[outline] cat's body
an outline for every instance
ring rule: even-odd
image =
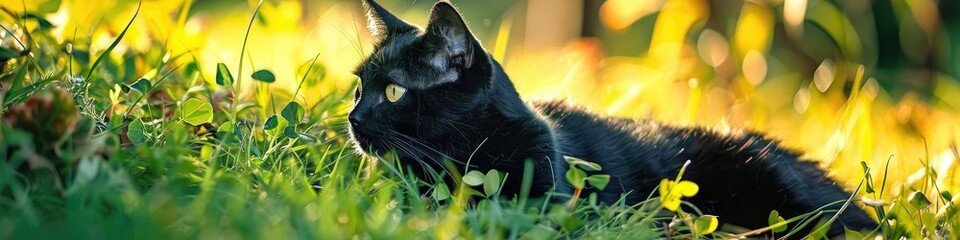
[[[428,26],[422,30],[400,20],[372,1],[366,1],[372,32],[377,41],[374,53],[355,71],[361,80],[354,109],[349,116],[351,135],[359,150],[379,154],[396,150],[402,162],[427,181],[431,172],[445,171],[441,162],[448,158],[461,171],[468,162],[469,168],[484,171],[495,169],[509,174],[501,194],[511,196],[519,193],[526,160],[535,163],[531,196],[541,196],[550,190],[569,195],[573,191],[564,176],[568,166],[563,157],[570,156],[601,164],[603,173],[612,176],[608,187],[597,193],[600,200],[610,203],[623,199],[628,205],[646,199],[662,178],[674,179],[686,160],[692,161],[683,177],[700,185],[700,192],[689,200],[706,213],[719,216],[720,221],[750,228],[767,227],[767,216],[772,209],[787,217],[796,216],[850,196],[811,163],[798,160],[796,153],[783,149],[775,142],[753,133],[721,133],[700,128],[675,127],[654,122],[603,117],[557,102],[535,104],[531,107],[523,103],[501,66],[484,52],[452,5],[442,1],[434,7]],[[860,230],[874,228],[877,224],[857,207],[850,207],[841,215],[829,231],[830,235],[841,235],[844,227]],[[596,191],[588,187],[583,196]]]
[[[739,131],[719,132],[707,129],[669,126],[652,121],[639,121],[598,117],[588,112],[558,103],[535,104],[554,124],[560,152],[565,155],[598,162],[603,168],[603,173],[614,176],[599,197],[606,202],[615,201],[623,193],[627,193],[624,200],[629,204],[644,200],[662,178],[673,179],[687,159],[691,161],[682,178],[698,184],[700,192],[688,200],[706,213],[719,216],[722,221],[753,229],[769,226],[766,217],[773,209],[785,216],[795,216],[813,211],[818,208],[850,197],[850,193],[845,192],[811,162],[801,161],[796,153],[782,148],[776,142],[755,133]],[[854,205],[841,215],[830,234],[842,234],[841,225],[853,229],[872,229],[877,224]],[[830,209],[839,209],[838,204]]]

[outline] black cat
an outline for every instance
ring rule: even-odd
[[[510,174],[501,193],[508,196],[518,194],[525,161],[532,160],[535,166],[531,196],[541,196],[551,190],[570,195],[573,190],[563,175],[569,167],[562,156],[570,156],[601,164],[603,173],[613,177],[605,190],[586,189],[583,196],[596,192],[601,200],[610,203],[622,198],[629,204],[644,200],[663,178],[674,178],[687,159],[692,161],[683,177],[700,185],[700,192],[689,200],[706,213],[719,216],[720,221],[750,228],[766,227],[769,211],[776,209],[784,216],[790,217],[809,212],[835,201],[847,199],[850,195],[839,187],[812,163],[798,160],[798,154],[781,147],[774,141],[752,132],[720,133],[708,129],[675,127],[651,121],[631,120],[600,116],[557,102],[525,105],[500,65],[488,55],[471,33],[455,7],[443,0],[433,7],[427,27],[422,29],[402,21],[371,0],[366,0],[369,28],[376,41],[374,51],[354,72],[362,81],[355,94],[355,108],[349,113],[350,131],[355,147],[369,153],[382,154],[396,149],[401,161],[423,178],[430,178],[428,172],[443,172],[443,159],[448,159],[461,170],[469,160],[470,168],[485,172],[493,168]],[[831,236],[843,234],[843,227],[859,230],[872,229],[878,224],[857,207],[849,207],[828,230]]]

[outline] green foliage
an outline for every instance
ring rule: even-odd
[[[35,14],[29,13],[27,13],[22,16],[23,19],[28,19],[36,21],[38,25],[38,30],[46,30],[54,27],[54,25],[49,21]]]
[[[570,167],[566,173],[566,178],[575,189],[582,189],[586,187],[585,183],[590,183],[590,185],[600,190],[604,189],[609,182],[611,176],[604,174],[589,174],[584,171],[598,171],[603,170],[599,164],[568,156],[564,156],[565,159],[570,166]]]
[[[484,180],[485,176],[482,172],[476,170],[472,170],[466,174],[462,177],[463,182],[471,186],[478,186],[482,185]]]
[[[208,103],[195,98],[189,98],[181,107],[181,118],[183,121],[195,126],[200,124],[207,123],[211,121],[213,117],[213,110],[212,106]]]
[[[283,129],[284,136],[288,137],[289,138],[298,138],[299,136],[299,135],[296,131],[295,127],[293,126],[288,126]]]
[[[719,224],[717,216],[708,215],[704,215],[699,217],[694,221],[694,225],[693,227],[695,232],[700,235],[709,234],[715,231]]]
[[[921,192],[914,192],[909,195],[908,200],[908,201],[914,208],[919,209],[925,209],[931,205],[931,203],[925,195]]]
[[[566,173],[566,177],[568,182],[570,182],[573,187],[579,189],[581,189],[585,187],[585,183],[584,182],[587,176],[587,175],[583,170],[573,167],[571,167]]]
[[[128,137],[133,144],[138,146],[143,144],[147,142],[148,134],[145,129],[144,122],[140,119],[135,119],[128,125],[127,134]]]
[[[0,47],[0,61],[4,61],[7,60],[20,56],[19,52],[12,50],[6,48]]]
[[[263,126],[263,129],[266,130],[271,130],[278,127],[279,123],[278,119],[276,115],[271,115],[265,122]]]
[[[787,230],[786,220],[782,217],[780,216],[778,211],[776,210],[772,210],[774,211],[771,211],[768,217],[768,224],[771,228],[772,233],[779,233],[784,231]]]
[[[610,180],[610,176],[608,175],[592,175],[588,177],[587,176],[586,181],[591,185],[596,187],[597,189],[602,190],[606,187]]]
[[[39,4],[37,11],[39,13],[51,13],[55,12],[59,9],[62,2],[62,0],[48,0],[50,1],[45,1]]]
[[[253,73],[251,77],[256,80],[269,83],[275,82],[275,76],[271,71],[264,69],[257,71]]]
[[[140,79],[134,83],[128,86],[127,85],[123,85],[125,89],[131,89],[136,91],[141,94],[146,94],[148,90],[152,87],[150,81],[144,78]],[[126,90],[124,91],[127,92]]]
[[[444,184],[440,184],[436,185],[433,192],[432,193],[432,197],[437,200],[440,201],[445,200],[451,197],[451,193],[448,187]]]
[[[106,49],[91,49],[82,28],[75,39],[59,42],[50,30],[53,25],[46,17],[61,7],[61,1],[40,1],[35,12],[16,14],[30,23],[34,50],[27,55],[0,47],[0,59],[4,64],[0,132],[0,205],[0,239],[120,238],[139,239],[251,238],[314,239],[380,238],[411,239],[435,238],[546,239],[565,238],[684,239],[736,237],[740,235],[718,231],[718,218],[700,213],[695,207],[660,212],[661,201],[654,197],[633,206],[600,203],[596,194],[575,195],[568,204],[556,204],[544,199],[508,198],[498,195],[508,178],[522,179],[527,193],[533,168],[523,176],[508,176],[499,170],[469,171],[462,176],[451,173],[434,173],[434,179],[459,179],[457,185],[431,184],[411,177],[408,170],[386,157],[358,156],[343,129],[353,87],[344,85],[324,93],[317,102],[291,101],[300,97],[299,88],[291,94],[272,84],[277,80],[273,71],[259,70],[250,75],[232,75],[227,65],[218,62],[212,83],[207,83],[199,67],[211,63],[185,57],[160,61],[167,53],[165,40],[147,39],[154,47],[147,50],[119,46],[131,24],[138,24],[138,9]],[[946,190],[928,191],[908,185],[899,196],[881,196],[886,186],[875,183],[865,163],[865,191],[875,199],[894,199],[890,202],[868,203],[882,220],[881,228],[871,233],[847,232],[849,238],[878,235],[891,239],[955,236],[960,228],[960,197]],[[599,164],[568,157],[570,168],[565,178],[578,189],[604,189],[612,181]],[[796,237],[798,229],[811,226],[834,213],[819,211],[787,219],[772,211],[767,221],[771,227],[756,233]],[[268,89],[253,97],[290,101],[277,113],[272,103],[249,103],[234,89],[242,76],[249,76]],[[300,68],[274,69],[301,73],[300,86],[315,87],[337,74],[328,74],[323,61],[311,60]]]
[[[564,158],[568,163],[568,164],[572,166],[581,168],[585,170],[592,171],[598,171],[602,170],[601,166],[599,164],[587,161],[577,158],[569,156],[564,156]]]
[[[303,118],[304,114],[304,110],[299,103],[291,101],[282,109],[281,115],[284,119],[291,123],[298,124]]]
[[[223,63],[217,63],[217,70],[215,80],[216,84],[222,86],[230,86],[233,84],[234,80],[233,76],[230,72],[227,66]]]
[[[483,182],[483,187],[485,195],[489,197],[495,195],[498,191],[500,187],[501,183],[501,178],[499,172],[496,170],[490,170],[485,176]]]

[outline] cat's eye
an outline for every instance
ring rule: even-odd
[[[407,89],[403,87],[396,84],[391,83],[386,86],[385,93],[386,96],[389,101],[394,103],[398,101],[405,93]]]

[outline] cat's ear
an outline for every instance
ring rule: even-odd
[[[385,9],[373,0],[363,0],[363,4],[366,10],[366,14],[368,22],[368,29],[375,42],[379,42],[381,41],[391,34],[415,29],[415,27],[401,20]]]
[[[427,27],[427,34],[442,40],[443,51],[439,57],[445,57],[448,62],[451,61],[456,64],[460,64],[465,68],[470,68],[473,63],[474,56],[475,40],[462,17],[455,7],[448,2],[441,1],[435,4],[431,12],[429,23]]]

